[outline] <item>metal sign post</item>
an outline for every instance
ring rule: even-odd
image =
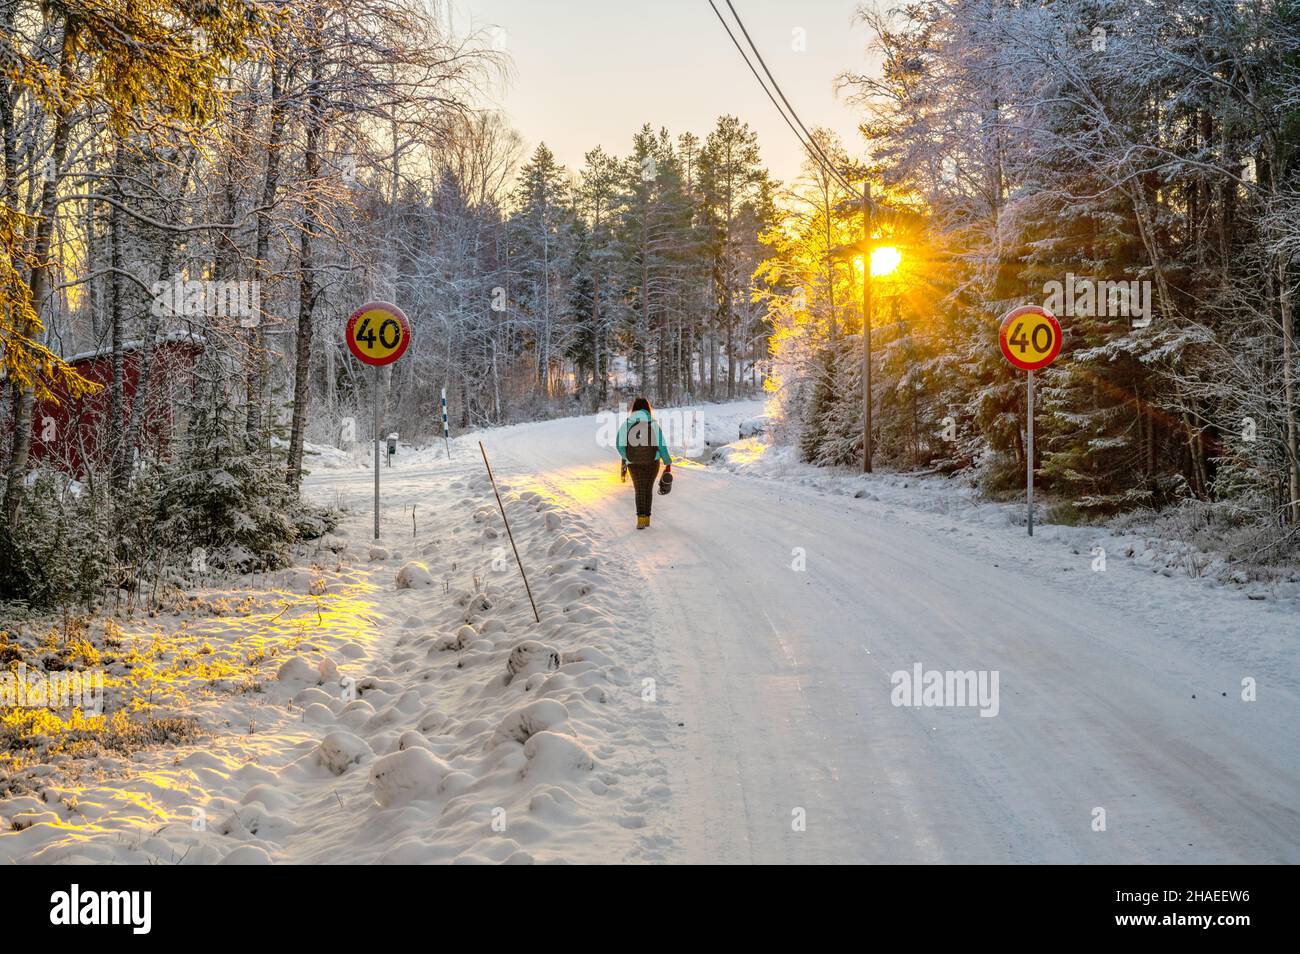
[[[1034,373],[1031,369],[1027,374],[1027,454],[1026,459],[1027,481],[1027,521],[1028,535],[1033,537],[1034,517],[1033,479],[1034,443]]]
[[[352,314],[345,326],[345,341],[351,353],[360,361],[373,367],[374,413],[374,536],[377,541],[380,536],[380,462],[381,444],[384,439],[382,431],[382,385],[381,368],[401,358],[410,345],[411,333],[408,319],[397,306],[386,302],[370,302],[363,305]]]
[[[1034,519],[1033,478],[1034,474],[1034,371],[1049,366],[1060,353],[1063,341],[1063,334],[1059,322],[1050,312],[1038,306],[1028,305],[1014,309],[1002,318],[999,330],[999,345],[1005,359],[1014,366],[1027,372],[1026,437],[1027,530],[1029,536],[1033,537]]]

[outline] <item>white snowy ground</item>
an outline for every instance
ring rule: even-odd
[[[626,602],[603,556],[596,551],[585,515],[500,481],[543,622],[535,624],[476,444],[458,443],[454,461],[418,472],[385,469],[384,540],[372,543],[371,471],[354,471],[313,480],[309,493],[355,509],[308,566],[245,581],[246,588],[202,593],[220,612],[123,624],[137,672],[159,649],[158,670],[181,675],[149,694],[161,714],[195,715],[212,736],[199,745],[145,750],[128,758],[51,759],[0,785],[0,863],[527,862],[665,859],[663,825],[646,823],[665,803],[666,714],[644,701],[626,666],[648,671],[646,629],[630,637],[619,617]]]
[[[369,553],[371,474],[339,454],[307,481],[310,494],[351,509],[337,540],[308,567],[254,583],[240,612],[185,623],[184,637],[255,669],[260,690],[194,684],[185,708],[214,733],[204,744],[81,765],[36,765],[25,793],[0,800],[0,861],[419,861],[1300,862],[1300,762],[1296,600],[1153,573],[1150,560],[1109,536],[1107,571],[1093,573],[1090,531],[1046,527],[1028,541],[1007,509],[974,504],[934,483],[824,476],[751,441],[724,449],[720,465],[680,464],[673,494],[656,498],[653,527],[635,531],[630,485],[620,484],[605,422],[579,418],[494,430],[484,435],[543,621],[534,624],[474,441],[403,452],[385,473],[383,552]],[[891,674],[921,664],[925,670],[997,670],[999,711],[893,706]],[[702,407],[711,444],[730,441],[759,403]],[[410,589],[397,589],[400,568],[415,559],[428,566]],[[1242,679],[1256,680],[1259,701],[1242,701]]]
[[[1251,601],[1245,592],[1162,575],[1112,552],[1105,572],[1094,572],[1082,531],[1052,528],[1030,540],[1008,520],[911,510],[916,494],[891,491],[900,478],[878,478],[873,499],[826,492],[791,479],[748,479],[714,468],[680,467],[672,496],[658,499],[651,531],[632,530],[632,507],[589,420],[549,422],[495,438],[504,463],[588,515],[607,548],[632,564],[624,585],[642,590],[657,652],[659,697],[673,712],[669,761],[674,859],[732,861],[854,861],[1249,862],[1300,861],[1300,704],[1296,692],[1299,613],[1293,600]],[[891,674],[918,664],[929,670],[998,670],[1001,711],[990,719],[971,708],[903,708],[891,704]],[[753,406],[703,410],[734,421],[758,412]],[[1256,680],[1259,701],[1242,701],[1244,678]],[[1093,831],[1096,808],[1105,809],[1106,831]]]

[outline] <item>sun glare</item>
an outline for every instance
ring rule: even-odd
[[[898,269],[902,258],[900,250],[893,246],[882,246],[872,250],[870,255],[871,263],[871,276],[880,277],[892,274]]]

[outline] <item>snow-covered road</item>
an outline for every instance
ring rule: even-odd
[[[1292,693],[1261,678],[1256,702],[1242,701],[1242,679],[1256,675],[1210,653],[1184,651],[1169,633],[1205,625],[1194,618],[1168,619],[1168,606],[1145,615],[1109,606],[1095,588],[1042,580],[1020,570],[1014,549],[1001,561],[887,517],[879,505],[698,467],[680,468],[673,495],[657,498],[653,527],[635,531],[630,486],[618,483],[612,451],[597,444],[598,423],[588,418],[548,422],[490,434],[486,442],[501,472],[560,498],[590,517],[601,545],[630,567],[620,585],[643,596],[626,628],[652,630],[658,671],[648,672],[676,727],[665,752],[672,779],[675,859],[696,861],[1025,862],[1300,862],[1300,707]],[[985,718],[977,708],[903,707],[891,702],[892,672],[923,670],[996,672],[1000,691],[996,715]],[[1053,546],[1028,539],[1017,547]]]
[[[384,473],[383,546],[371,544],[371,474],[345,453],[318,448],[306,493],[345,510],[338,532],[303,548],[293,569],[213,583],[184,615],[121,620],[108,673],[121,692],[147,693],[153,715],[193,721],[197,739],[81,758],[34,758],[0,789],[0,863],[676,862],[1300,862],[1300,764],[1296,602],[1156,572],[1116,537],[1107,571],[1089,573],[1091,531],[1047,526],[1032,540],[982,505],[923,498],[954,492],[943,481],[811,474],[754,441],[732,445],[723,465],[680,464],[673,494],[656,498],[652,528],[636,531],[631,485],[620,483],[607,425],[589,416],[467,434],[450,448],[405,449]],[[477,448],[479,435],[489,450],[542,619],[534,621]],[[710,435],[729,442],[757,403],[702,407]],[[964,705],[904,705],[899,674],[923,673],[914,701]],[[932,672],[943,690],[971,689],[968,698],[933,697]]]

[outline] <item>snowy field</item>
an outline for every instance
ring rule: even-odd
[[[672,443],[688,457],[648,531],[635,531],[630,484],[620,484],[606,421],[578,418],[504,428],[425,448],[402,448],[384,479],[383,539],[371,540],[371,474],[361,453],[317,456],[305,493],[347,511],[342,526],[290,570],[205,590],[171,614],[125,622],[113,638],[132,652],[119,678],[146,679],[159,710],[192,720],[200,737],[115,758],[57,758],[27,766],[0,786],[0,862],[245,863],[714,861],[731,862],[1300,862],[1300,764],[1297,647],[1300,619],[1295,590],[1172,573],[1160,547],[1097,530],[1043,526],[1027,541],[1013,505],[981,504],[946,481],[826,474],[742,433],[763,405],[744,401],[682,415]],[[996,672],[1000,698],[984,708],[896,705],[893,675],[923,670]],[[486,443],[541,619],[535,623],[475,441]],[[1255,701],[1243,700],[1243,679],[1258,687]]]

